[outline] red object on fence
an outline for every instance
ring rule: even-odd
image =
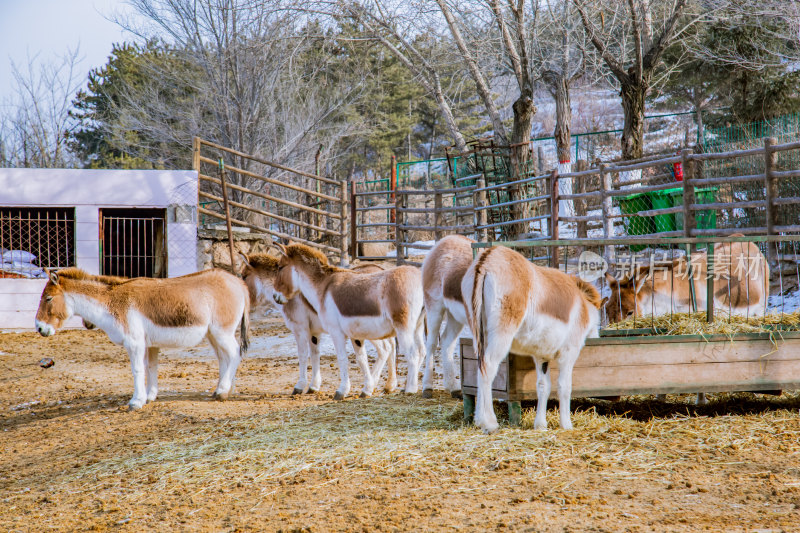
[[[677,163],[673,163],[673,171],[676,181],[683,181],[683,172],[682,163],[680,162],[675,162]],[[676,153],[680,154],[680,150]]]

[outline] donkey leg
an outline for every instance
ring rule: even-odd
[[[337,356],[337,363],[339,368],[340,384],[334,395],[334,400],[341,400],[345,398],[349,392],[351,386],[349,378],[348,365],[349,363],[346,348],[346,337],[340,332],[330,334],[334,345]]]
[[[551,392],[552,386],[549,371],[549,362],[534,358],[537,375],[537,405],[534,423],[534,428],[538,430],[547,430],[547,425],[546,419],[547,403]]]
[[[220,373],[218,385],[213,395],[216,400],[226,400],[233,389],[236,372],[240,361],[239,346],[234,335],[232,333],[228,335],[222,335],[216,336],[216,342],[219,347],[217,355],[220,361]],[[224,359],[227,363],[223,369],[222,362]]]
[[[292,395],[303,394],[308,384],[308,359],[311,341],[309,331],[293,331],[296,342],[298,355],[298,361],[299,369],[298,380],[292,391]]]
[[[397,331],[398,352],[404,355],[408,368],[405,392],[412,395],[418,391],[418,380],[419,369],[418,364],[419,360],[415,340],[415,332],[412,330],[405,329]]]
[[[577,348],[570,348],[561,352],[558,359],[559,363],[558,391],[559,403],[559,415],[560,425],[562,429],[572,429],[570,406],[571,399],[572,379],[573,369],[581,350]]]
[[[461,397],[460,385],[459,381],[456,377],[456,371],[454,357],[454,352],[459,335],[463,328],[463,324],[457,321],[453,316],[448,313],[444,334],[442,338],[440,351],[443,363],[444,381],[445,389],[449,391],[453,397]]]
[[[135,343],[124,346],[128,352],[134,381],[134,393],[128,404],[130,410],[137,410],[144,406],[147,400],[145,360],[145,355],[146,349],[143,343]]]
[[[483,360],[484,364],[483,371],[478,371],[478,391],[476,399],[476,405],[474,421],[476,426],[482,429],[485,433],[490,434],[495,432],[499,427],[494,409],[492,397],[492,384],[497,373],[500,364],[508,351],[511,342],[503,343],[496,343],[492,346],[493,343],[487,341]]]
[[[311,334],[309,349],[312,369],[311,382],[308,389],[308,393],[318,392],[320,389],[322,380],[321,376],[320,365],[319,342],[319,336]]]
[[[374,391],[374,383],[371,371],[370,371],[368,359],[363,340],[350,339],[354,349],[356,362],[363,375],[364,384],[360,396],[362,398],[371,396]]]
[[[444,317],[444,309],[440,302],[436,302],[431,305],[429,310],[426,306],[427,324],[428,328],[425,346],[425,368],[423,376],[423,398],[432,398],[434,366],[434,353],[438,343],[441,324]]]
[[[156,399],[158,392],[158,370],[159,348],[155,347],[149,347],[147,350],[147,401],[151,402]]]
[[[387,379],[384,386],[384,390],[387,394],[393,392],[398,386],[397,376],[396,369],[397,371],[396,356],[397,351],[395,338],[391,338],[384,341],[386,344],[388,355],[388,364]]]
[[[696,401],[696,405],[706,405],[708,404],[708,400],[706,396],[706,393],[702,392],[698,392],[697,394]]]
[[[377,357],[372,369],[371,373],[373,384],[377,386],[382,372],[387,360],[390,355],[390,346],[388,341],[384,340],[373,340],[371,341],[376,351]]]

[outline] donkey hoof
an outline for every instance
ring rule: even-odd
[[[344,393],[343,395],[340,391],[336,391],[333,397],[334,400],[336,401],[343,400],[344,398]]]
[[[429,399],[433,397],[433,390],[431,389],[424,389],[422,393],[422,398],[427,399]]]
[[[214,392],[211,398],[217,401],[224,401],[228,399],[228,393],[224,393]]]
[[[303,389],[296,387],[292,389],[293,390],[291,394],[294,395],[299,395],[303,394]]]
[[[454,390],[450,392],[452,398],[459,399],[463,399],[463,395],[461,390]]]
[[[130,411],[134,411],[142,409],[143,405],[143,404],[139,402],[134,402],[132,401],[128,403],[128,410]]]
[[[319,391],[318,387],[317,389],[313,388],[309,388],[306,393],[307,394],[315,394],[319,392]]]

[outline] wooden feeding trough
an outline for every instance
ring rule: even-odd
[[[774,331],[761,333],[747,333],[732,335],[671,335],[624,337],[605,337],[588,339],[574,368],[572,397],[614,397],[623,395],[745,391],[771,393],[785,389],[800,389],[800,331]],[[493,384],[493,398],[508,402],[510,425],[519,425],[521,416],[520,401],[536,399],[536,371],[532,358],[510,354],[501,364]],[[471,338],[460,338],[462,388],[465,420],[473,418],[477,391],[478,365]],[[557,365],[552,365],[550,373],[553,386],[551,398],[557,398]]]

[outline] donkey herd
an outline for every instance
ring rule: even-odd
[[[551,393],[550,364],[559,366],[558,391],[560,426],[569,429],[572,369],[588,337],[597,337],[602,311],[613,321],[634,314],[687,311],[687,285],[694,282],[696,295],[705,295],[705,276],[680,280],[681,258],[659,272],[643,267],[622,280],[609,279],[610,295],[603,300],[594,285],[556,269],[536,266],[514,250],[503,246],[488,248],[473,259],[472,239],[452,234],[440,240],[425,258],[421,269],[407,265],[391,268],[369,265],[347,269],[333,266],[321,252],[300,244],[275,244],[278,258],[265,254],[242,255],[241,278],[218,268],[172,279],[128,278],[92,275],[73,267],[49,272],[34,324],[41,335],[50,336],[73,314],[106,332],[111,341],[127,349],[135,383],[129,409],[138,409],[157,398],[159,348],[189,348],[207,339],[219,360],[219,380],[213,396],[224,401],[233,390],[238,366],[248,347],[250,308],[277,306],[298,345],[299,376],[292,395],[321,390],[319,339],[324,332],[331,337],[336,353],[340,380],[334,399],[344,399],[350,392],[347,338],[350,342],[363,377],[361,397],[371,396],[388,361],[388,375],[383,389],[389,393],[397,387],[396,354],[403,355],[408,369],[404,392],[417,393],[420,367],[424,362],[423,397],[432,393],[434,351],[440,346],[445,389],[455,396],[461,395],[453,352],[464,325],[470,326],[480,366],[474,423],[488,433],[499,428],[492,404],[491,387],[499,366],[509,352],[532,357],[536,365],[538,402],[534,427],[546,430],[546,403]],[[768,295],[769,270],[765,259],[753,244],[717,245],[713,252],[716,267],[727,262],[726,280],[714,287],[715,306],[735,314],[764,312]],[[755,268],[733,269],[745,255],[759,257]],[[378,356],[370,370],[364,341],[371,341]],[[704,269],[705,251],[688,260]],[[308,380],[309,358],[313,372]]]

